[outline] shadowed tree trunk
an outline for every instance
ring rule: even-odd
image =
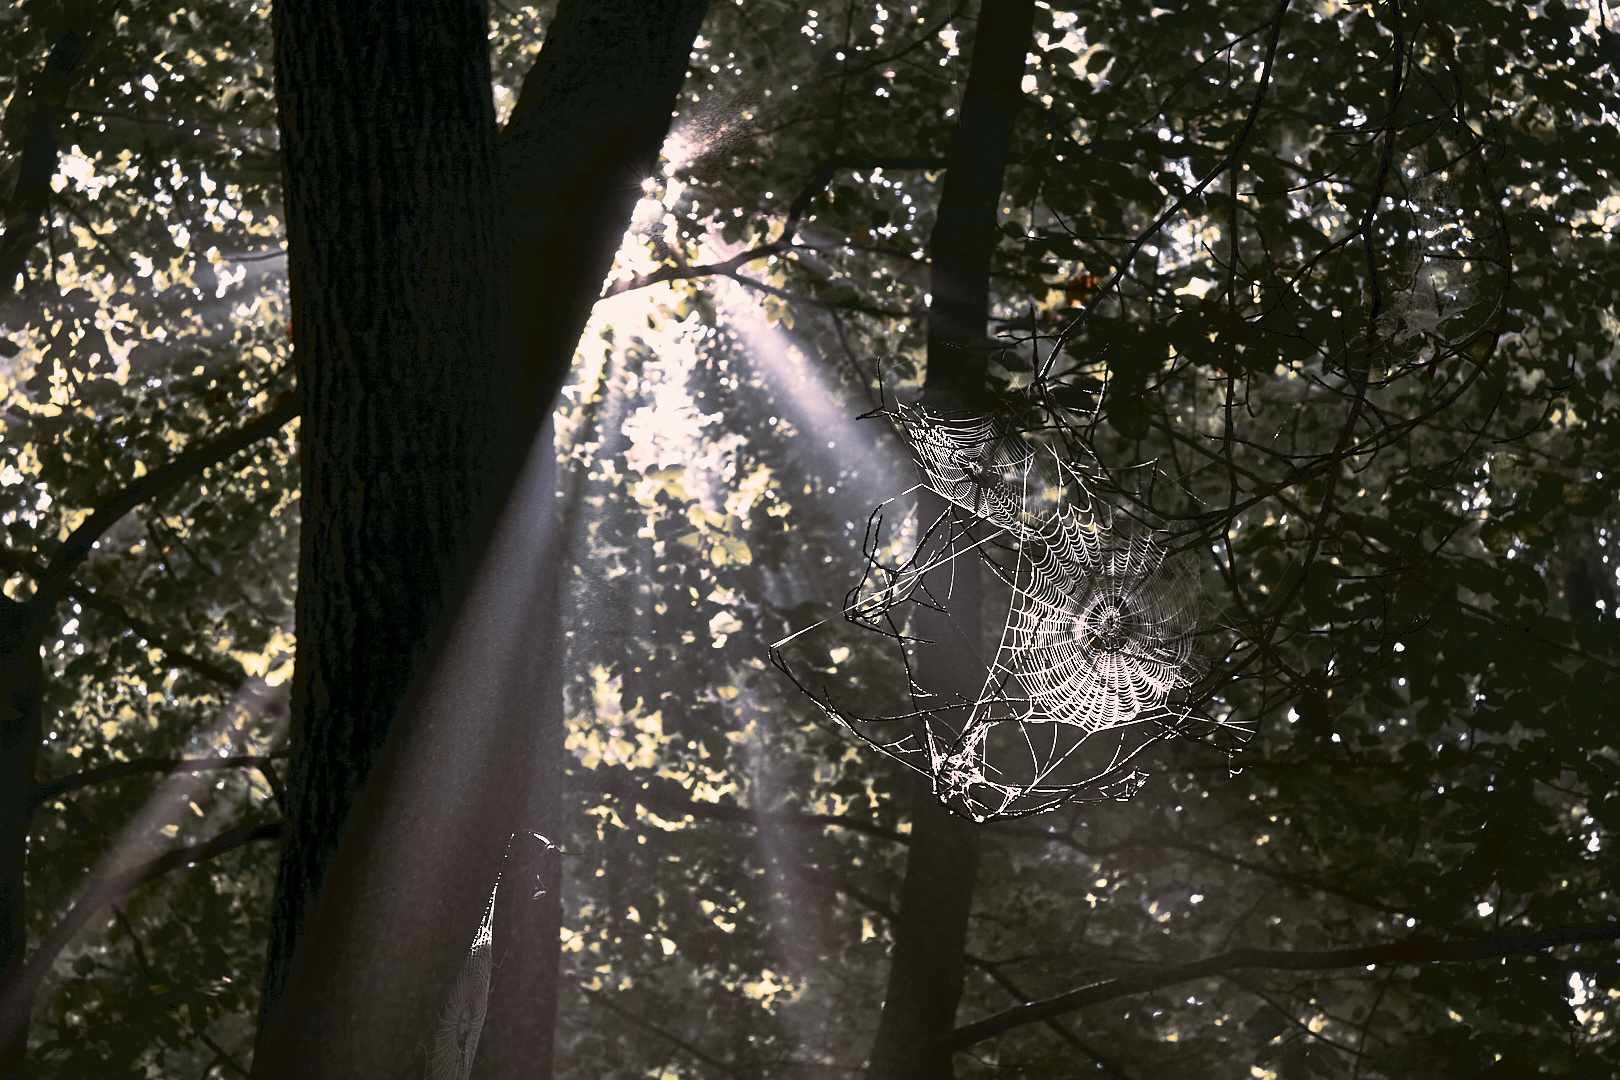
[[[8,143],[22,147],[13,185],[0,216],[0,304],[10,305],[17,276],[25,271],[27,258],[43,236],[51,193],[50,181],[56,172],[67,97],[74,73],[90,48],[92,39],[102,30],[116,8],[116,0],[85,0],[68,6],[68,28],[52,47],[43,69],[32,78],[8,106],[4,127]]]
[[[950,416],[981,412],[989,405],[986,386],[990,259],[998,238],[996,215],[1033,21],[1034,0],[983,0],[958,125],[950,145],[940,205],[930,244],[931,301],[927,333],[927,372],[922,401],[930,409]],[[943,1080],[953,1075],[948,1041],[963,988],[965,943],[979,857],[979,836],[973,823],[952,814],[939,803],[925,778],[918,778],[913,787],[912,828],[883,1011],[867,1067],[870,1080]],[[969,573],[955,572],[955,583],[929,582],[933,595],[949,596],[947,616],[922,608],[913,632],[930,643],[916,646],[916,682],[942,703],[975,699],[982,691],[982,591],[976,560],[969,560]],[[927,491],[921,500],[921,520],[928,522],[947,509],[944,500]],[[941,579],[953,572],[949,567],[934,572]]]
[[[21,970],[26,942],[24,874],[27,836],[33,809],[34,768],[41,736],[40,695],[42,677],[39,640],[31,630],[30,606],[0,597],[0,656],[4,656],[3,694],[0,698],[0,1075],[7,1076],[20,1064],[27,1037],[26,1013],[22,1024],[5,1024],[5,1013],[10,1011],[11,987]],[[28,1003],[18,1001],[17,1008],[25,1008]]]
[[[300,1006],[338,993],[324,967],[357,968],[372,959],[337,936],[304,941],[329,876],[355,875],[357,854],[342,847],[355,810],[452,606],[495,502],[512,386],[499,367],[498,215],[495,125],[483,44],[488,30],[481,4],[467,0],[331,5],[311,0],[283,0],[275,10],[276,83],[284,165],[292,312],[300,405],[301,535],[287,837],[277,885],[255,1069],[257,1075],[405,1075],[452,972],[457,948],[445,941],[430,978],[410,969],[402,947],[398,968],[373,972],[393,984],[380,997],[394,1025],[368,1023],[341,997],[318,1032]],[[418,883],[411,891],[449,933],[478,902]]]
[[[554,645],[557,618],[550,440],[539,432],[663,140],[706,0],[575,0],[562,4],[503,141],[494,128],[483,5],[472,0],[397,0],[333,9],[314,0],[283,0],[276,11],[277,87],[282,130],[297,359],[304,420],[301,448],[303,526],[287,843],[277,892],[255,1076],[292,1078],[421,1075],[425,1048],[479,1046],[478,1076],[550,1076],[558,927],[556,856],[530,834],[557,835],[562,724]],[[495,880],[505,868],[494,917],[496,971],[482,1039],[476,1021],[445,1025],[446,1002]]]

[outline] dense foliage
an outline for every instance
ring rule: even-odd
[[[1009,417],[1067,428],[1093,452],[1103,499],[1167,537],[1205,592],[1208,675],[1193,691],[1199,709],[1256,732],[1235,760],[1195,742],[1162,744],[1137,797],[986,828],[961,1024],[1096,980],[1245,947],[1327,950],[1406,940],[1470,941],[1620,918],[1615,509],[1617,119],[1610,108],[1620,44],[1603,8],[1541,4],[1105,3],[1037,13],[993,279],[998,340],[985,345]],[[856,414],[918,392],[927,306],[926,242],[974,32],[973,5],[933,3],[828,7],[717,0],[698,46],[662,174],[649,188],[561,405],[569,587],[571,831],[558,1072],[565,1076],[810,1075],[858,1071],[876,1023],[907,830],[904,776],[832,725],[766,662],[768,644],[825,619],[803,646],[819,673],[885,709],[906,694],[883,642],[838,620],[871,509],[916,482],[894,433]],[[5,304],[7,597],[25,599],[62,538],[124,485],[267,410],[289,383],[266,4],[153,0],[113,7],[32,0],[3,13],[7,183],[18,190],[31,87],[71,22],[94,36],[71,80],[46,233]],[[40,942],[86,880],[182,845],[276,818],[298,498],[290,428],[132,512],[79,570],[49,638],[41,782],[81,774],[42,799],[29,832],[28,919]],[[1619,986],[1612,943],[1455,963],[1232,971],[1014,1028],[957,1056],[965,1075],[1439,1076],[1613,1076]],[[247,1064],[275,851],[260,843],[148,883],[100,916],[61,956],[38,1002],[29,1076],[225,1074]],[[494,5],[491,44],[497,109],[508,112],[550,10]]]

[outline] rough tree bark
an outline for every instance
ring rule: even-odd
[[[295,1047],[306,1035],[282,995],[297,976],[295,946],[312,917],[357,803],[384,749],[395,718],[444,623],[489,512],[500,453],[496,437],[511,389],[498,377],[498,232],[495,124],[483,48],[487,29],[481,4],[466,0],[334,5],[312,0],[284,0],[275,7],[275,75],[283,154],[291,295],[300,406],[301,537],[287,834],[276,894],[255,1073],[297,1075]],[[411,1047],[425,1037],[435,986],[417,978],[410,1017],[418,1026],[370,1062],[331,1061],[331,1068],[359,1075],[404,1075]],[[342,940],[330,940],[315,955],[350,964]],[[456,909],[433,909],[444,927],[457,926]],[[347,1029],[355,1018],[335,1011],[328,1024]]]
[[[945,183],[930,246],[931,301],[927,333],[927,372],[922,401],[931,410],[949,415],[981,412],[989,405],[986,385],[990,258],[997,241],[997,207],[1033,24],[1034,0],[983,0],[959,120],[947,155]],[[963,988],[965,943],[979,857],[979,836],[974,825],[944,809],[921,777],[913,786],[912,828],[883,1011],[867,1066],[870,1080],[943,1080],[953,1075],[949,1040]],[[954,572],[948,618],[924,609],[913,632],[932,643],[916,647],[916,680],[942,703],[977,698],[985,666],[980,639],[982,592],[976,561],[966,559],[967,567],[934,571],[938,578]],[[926,522],[946,510],[945,500],[926,492],[920,510]],[[934,595],[948,595],[944,580],[928,584]]]
[[[549,1076],[556,989],[556,860],[528,832],[555,836],[562,724],[550,634],[557,619],[554,566],[535,538],[551,531],[550,440],[537,436],[662,142],[706,0],[564,0],[503,141],[494,131],[482,4],[474,0],[381,0],[362,9],[286,0],[276,9],[277,84],[283,134],[297,359],[304,416],[301,556],[288,839],[278,887],[255,1076],[309,1078],[417,1075],[498,871],[506,875],[494,916],[498,970],[478,1059],[480,1076]]]

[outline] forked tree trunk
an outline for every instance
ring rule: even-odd
[[[997,240],[997,207],[1033,24],[1034,0],[983,0],[958,125],[948,152],[945,183],[930,247],[931,291],[923,404],[937,412],[959,415],[983,411],[988,406],[986,337],[989,314],[989,265]],[[944,1080],[954,1074],[946,1045],[963,989],[965,946],[980,853],[977,828],[939,805],[925,780],[914,786],[912,828],[884,1008],[867,1067],[869,1080]],[[982,593],[977,562],[969,558],[970,573],[956,572],[955,596],[947,603],[949,619],[924,609],[915,632],[935,644],[917,646],[917,683],[940,700],[973,700],[981,693],[985,664],[981,655]],[[924,494],[922,520],[929,521],[944,509],[944,500]],[[934,595],[944,595],[943,583],[929,582]]]
[[[507,870],[494,915],[496,971],[479,1049],[478,1077],[549,1077],[557,959],[556,860],[528,832],[557,836],[562,714],[553,648],[557,609],[547,440],[538,435],[662,142],[706,0],[564,0],[502,144],[495,137],[482,5],[474,0],[381,0],[366,7],[283,0],[277,11],[277,83],[288,185],[289,255],[303,414],[303,529],[288,842],[278,886],[255,1076],[290,1078],[420,1076],[497,872]]]
[[[534,69],[528,74],[501,146],[503,197],[515,284],[502,345],[519,376],[520,426],[526,443],[540,429],[568,372],[575,350],[642,192],[641,181],[655,171],[707,0],[575,0],[561,4]],[[533,734],[533,776],[511,826],[520,833],[507,871],[516,886],[503,917],[504,958],[495,975],[476,1075],[498,1079],[551,1077],[558,985],[561,866],[555,850],[522,834],[530,828],[553,840],[567,830],[561,814],[563,734],[562,699],[558,582],[554,571],[541,582],[534,603],[548,614],[536,642],[545,658],[537,688],[546,704]],[[541,562],[551,568],[562,551],[554,522],[544,531],[551,545]],[[549,431],[534,451],[549,461],[553,452]],[[547,467],[543,484],[548,496],[555,486]]]

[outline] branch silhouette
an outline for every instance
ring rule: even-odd
[[[1341,950],[1311,951],[1239,949],[1183,964],[1150,968],[1083,986],[1046,999],[1017,1006],[954,1030],[949,1041],[950,1049],[959,1051],[1023,1025],[1044,1022],[1087,1006],[1234,971],[1258,969],[1296,971],[1327,970],[1383,965],[1474,961],[1537,952],[1563,945],[1620,940],[1620,922],[1563,926],[1526,935],[1457,942],[1419,941],[1397,942]]]
[[[211,466],[274,434],[299,414],[299,404],[295,391],[286,391],[275,400],[268,411],[235,430],[179,456],[166,465],[137,479],[100,506],[65,539],[39,583],[38,594],[57,596],[66,588],[69,576],[92,551],[96,542],[120,519],[138,505],[168,493]]]
[[[27,962],[13,969],[15,974],[0,986],[0,1044],[10,1045],[19,1026],[26,1031],[32,1002],[39,984],[64,949],[101,909],[129,891],[183,867],[190,867],[255,841],[283,839],[285,823],[275,822],[237,828],[214,838],[165,853],[120,872],[98,879],[93,878],[84,895],[45,935]]]

